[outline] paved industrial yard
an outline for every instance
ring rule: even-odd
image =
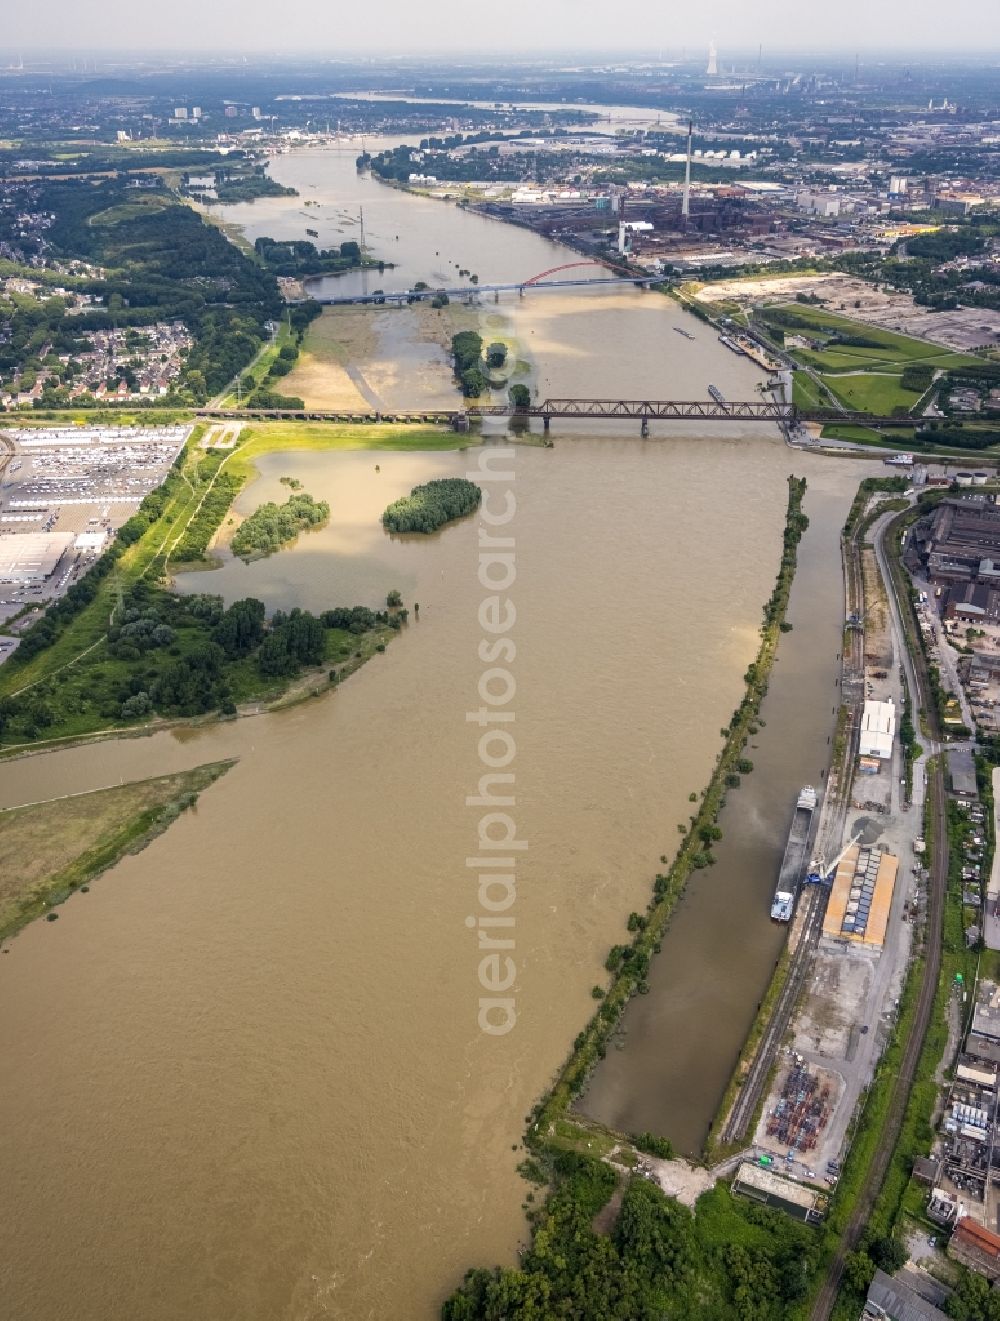
[[[1,434],[13,451],[0,476],[0,623],[20,614],[24,606],[55,599],[83,574],[124,521],[134,513],[144,496],[161,484],[189,434],[189,424],[150,427],[7,427]],[[0,662],[13,651],[12,639],[0,639]],[[28,626],[35,614],[19,619],[21,628]]]
[[[824,301],[824,310],[959,351],[967,351],[1000,340],[1000,312],[980,307],[963,307],[950,311],[932,312],[916,304],[909,293],[888,291],[847,275],[835,273],[823,273],[814,275],[790,276],[772,279],[720,281],[704,287],[697,294],[698,301],[711,302],[734,300],[744,303],[785,301],[799,294],[815,294]]]
[[[914,905],[920,904],[919,860],[913,849],[922,829],[924,786],[923,765],[915,767],[912,805],[905,809],[901,802],[902,753],[896,738],[891,756],[875,775],[855,775],[851,806],[846,819],[844,844],[858,836],[860,846],[876,845],[899,860],[882,947],[824,936],[815,953],[808,986],[794,1018],[783,1056],[754,1136],[754,1146],[772,1151],[795,1177],[831,1184],[836,1180],[827,1163],[842,1161],[851,1119],[889,1037],[910,954]],[[871,608],[876,626],[865,638],[867,698],[892,702],[901,713],[904,699],[899,666],[905,663],[893,613],[889,611],[883,594],[875,591],[871,564],[866,566],[866,613]],[[799,1065],[818,1080],[818,1094],[825,1092],[823,1122],[815,1127],[815,1143],[802,1150],[779,1137],[787,1132],[774,1121],[780,1119],[789,1069]]]

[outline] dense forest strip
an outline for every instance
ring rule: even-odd
[[[130,853],[138,852],[195,802],[201,792],[236,764],[228,760],[202,765],[192,770],[27,806],[0,811],[0,940],[8,938],[43,913],[54,917],[53,908]]]

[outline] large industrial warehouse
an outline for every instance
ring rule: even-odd
[[[0,534],[0,583],[27,584],[40,583],[52,575],[63,556],[71,546],[74,538],[72,533],[44,533]]]
[[[837,868],[824,920],[823,933],[825,938],[868,946],[881,950],[884,943],[898,867],[898,859],[893,855],[875,848],[866,848],[854,845],[845,852]]]
[[[891,758],[895,727],[895,707],[891,701],[882,702],[869,700],[865,702],[860,734],[859,752],[862,757],[872,756],[884,760]]]

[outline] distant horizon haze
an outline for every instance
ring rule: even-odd
[[[416,55],[489,59],[497,54],[576,55],[659,59],[677,59],[684,48],[689,58],[715,40],[722,68],[731,57],[764,48],[765,52],[822,54],[965,53],[983,59],[992,50],[1000,60],[1000,7],[995,0],[952,0],[946,12],[928,0],[913,0],[905,6],[846,0],[834,6],[790,0],[761,0],[753,7],[727,0],[676,12],[647,0],[639,0],[629,9],[629,36],[624,40],[619,25],[609,23],[607,6],[597,0],[548,0],[543,4],[512,0],[500,9],[471,7],[456,0],[427,0],[420,6],[401,0],[375,0],[367,6],[330,5],[329,0],[302,0],[280,16],[263,0],[219,0],[212,6],[197,0],[176,0],[168,7],[137,6],[130,0],[50,0],[46,5],[11,7],[0,35],[0,67],[16,55],[68,53],[262,54],[351,59]]]

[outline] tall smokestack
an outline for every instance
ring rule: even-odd
[[[693,121],[689,121],[688,142],[686,160],[685,177],[682,206],[682,218],[687,219],[690,214],[690,189],[692,154],[693,130]]]

